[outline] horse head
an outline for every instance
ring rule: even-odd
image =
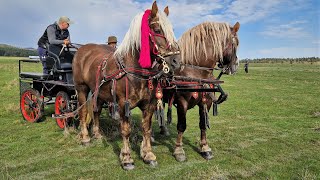
[[[224,49],[223,54],[223,59],[222,66],[226,69],[225,73],[228,74],[234,74],[236,73],[239,66],[239,61],[237,55],[237,49],[239,45],[239,40],[237,34],[238,31],[240,27],[240,23],[238,22],[232,27],[230,27],[231,36],[230,37],[227,41],[227,43]]]
[[[180,53],[179,48],[175,40],[172,26],[170,22],[167,17],[169,14],[169,10],[168,6],[164,9],[164,13],[162,12],[158,12],[158,8],[155,0],[152,6],[151,13],[149,17],[149,22],[150,32],[149,36],[150,40],[149,39],[150,47],[150,52],[152,59],[156,59],[154,60],[163,66],[161,66],[165,74],[173,74],[174,70],[179,69],[180,67]]]

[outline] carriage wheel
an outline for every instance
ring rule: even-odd
[[[26,121],[31,122],[37,122],[42,116],[42,102],[39,91],[36,90],[31,88],[24,91],[23,92],[21,95],[20,104],[20,109],[23,117]]]
[[[67,112],[69,112],[69,107],[70,99],[67,93],[63,91],[61,91],[56,95],[55,104],[55,114],[58,115],[63,114]],[[67,118],[57,118],[56,121],[57,124],[62,130],[65,126],[66,121],[67,123]]]

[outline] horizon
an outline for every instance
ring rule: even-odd
[[[289,57],[291,58],[285,57],[281,58],[277,57],[267,57],[251,58],[247,58],[239,59],[239,61],[243,61],[247,60],[251,61],[252,60],[269,59],[281,60],[286,59],[296,59],[311,58],[320,59],[319,55],[318,57],[316,56],[307,56],[305,57]],[[37,48],[33,47],[19,47],[8,44],[4,44],[0,43],[0,45],[5,45],[10,46],[16,48],[27,50],[35,50],[36,52]]]
[[[168,0],[166,1],[158,1],[158,8],[162,11],[167,4],[170,12],[169,18],[173,24],[176,37],[178,38],[186,31],[196,25],[206,21],[210,21],[227,22],[233,26],[238,20],[241,25],[238,35],[240,40],[240,44],[238,54],[239,59],[272,58],[287,58],[320,57],[320,14],[319,1],[313,0],[286,0],[280,1],[274,0],[270,1],[256,0],[205,0],[201,2],[193,0]],[[0,13],[3,17],[7,17],[7,21],[0,21],[0,44],[6,44],[22,48],[37,48],[36,43],[44,31],[47,26],[57,20],[60,16],[65,15],[76,22],[69,27],[72,42],[81,44],[90,43],[104,44],[108,35],[116,35],[121,43],[125,34],[134,15],[150,7],[154,0],[127,0],[111,1],[93,0],[81,1],[71,0],[65,1],[59,0],[54,2],[46,0],[36,0],[32,3],[20,0],[5,1],[1,0]],[[66,6],[61,9],[61,2]]]

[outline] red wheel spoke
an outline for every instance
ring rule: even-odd
[[[29,94],[30,93],[26,94],[25,100],[29,102],[26,103],[31,104],[29,103],[33,102],[32,97],[31,98]]]
[[[35,116],[34,117],[34,112],[32,110],[30,116],[33,120]]]
[[[40,95],[38,91],[32,88],[26,90],[21,94],[21,98],[20,103],[21,112],[25,120],[31,122],[36,122],[42,115],[41,108],[41,104]]]
[[[34,111],[35,118],[37,118],[39,114],[39,110],[37,109],[38,110]]]
[[[30,93],[31,92],[27,92],[26,95],[27,98],[31,100]]]
[[[67,93],[65,92],[59,92],[56,97],[55,106],[55,114],[60,115],[61,115],[67,112],[68,108],[69,98]],[[56,121],[58,126],[62,129],[65,127],[65,124],[68,118],[57,118]]]

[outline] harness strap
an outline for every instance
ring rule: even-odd
[[[187,64],[183,64],[182,66],[189,67],[194,69],[205,70],[211,71],[212,70],[219,70],[216,68],[211,68],[199,66]]]
[[[125,79],[125,92],[126,90],[125,94],[126,92],[125,97],[126,100],[125,105],[125,115],[128,119],[131,115],[130,108],[130,104],[128,100],[129,96],[129,89],[128,76],[126,76]]]
[[[111,91],[113,99],[112,108],[112,118],[116,120],[120,118],[118,110],[118,108],[119,110],[117,101],[116,97],[116,93],[117,81],[118,80],[114,79],[112,81],[112,87]]]
[[[94,91],[95,93],[93,99],[93,106],[94,112],[97,112],[98,111],[97,104],[97,100],[99,92],[100,87],[98,82],[100,82],[100,81],[101,65],[103,61],[102,61],[98,67],[97,69],[96,76],[96,82],[95,91]]]

